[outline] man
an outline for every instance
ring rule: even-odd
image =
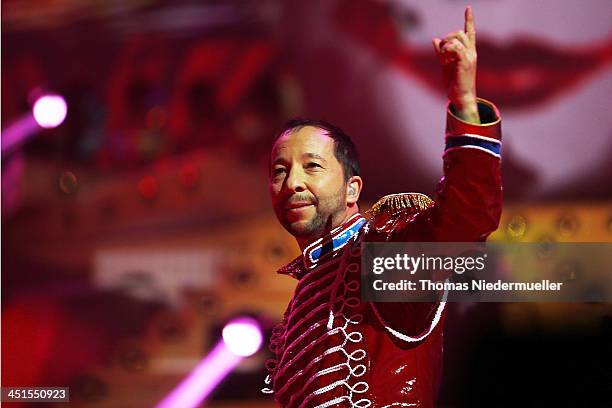
[[[348,137],[338,128],[320,121],[291,121],[275,140],[270,159],[270,194],[275,212],[280,222],[296,239],[303,254],[278,271],[298,279],[298,283],[282,322],[273,331],[269,347],[276,357],[266,363],[271,373],[266,379],[265,393],[271,393],[282,407],[306,407],[350,406],[357,407],[434,406],[440,379],[442,356],[442,325],[445,303],[373,303],[360,301],[360,243],[367,241],[482,241],[497,228],[501,211],[500,142],[500,120],[496,108],[490,103],[476,98],[475,82],[476,72],[475,30],[471,8],[466,8],[464,29],[432,41],[443,69],[450,101],[447,116],[447,134],[444,158],[444,176],[439,184],[436,203],[420,193],[396,194],[382,198],[369,212],[368,222],[361,214],[357,202],[363,186],[354,146]]]

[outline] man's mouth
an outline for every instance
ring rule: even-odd
[[[295,202],[297,203],[292,203],[288,204],[283,208],[288,211],[291,210],[297,210],[313,205],[312,203],[308,202]]]

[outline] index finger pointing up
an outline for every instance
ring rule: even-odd
[[[474,20],[472,10],[470,6],[468,6],[465,11],[465,23],[464,27],[465,27],[464,31],[465,31],[470,41],[474,41],[476,36],[476,34],[474,24]]]

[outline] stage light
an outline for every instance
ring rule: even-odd
[[[219,383],[240,361],[241,357],[235,355],[228,350],[223,342],[219,342],[216,346],[191,372],[177,387],[156,406],[156,408],[194,408],[200,405]]]
[[[59,95],[47,94],[37,99],[31,111],[17,119],[2,130],[2,144],[1,151],[3,160],[12,152],[17,149],[27,140],[36,134],[42,128],[51,128],[59,126],[64,120],[67,114],[67,105],[63,97]]]
[[[139,194],[145,199],[150,200],[155,198],[158,192],[158,183],[157,179],[153,176],[145,176],[139,181],[137,186]]]
[[[263,341],[261,330],[255,319],[245,317],[233,320],[226,325],[223,330],[222,333],[223,340],[228,349],[233,353],[242,357],[247,357],[252,355],[258,351]]]
[[[256,320],[248,317],[240,317],[229,322],[222,331],[222,340],[218,342],[214,348],[190,373],[175,389],[158,404],[155,408],[194,408],[200,405],[216,387],[242,359],[257,352],[263,341],[261,330]]]
[[[40,127],[45,128],[53,128],[59,126],[64,120],[67,114],[67,105],[63,97],[59,95],[48,94],[43,96],[36,100],[33,107],[33,116]]]

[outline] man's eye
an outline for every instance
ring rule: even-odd
[[[285,172],[285,169],[283,168],[275,168],[273,172],[274,175],[279,175]]]
[[[306,164],[306,167],[309,168],[321,168],[323,167],[319,164],[314,162],[310,162]]]

